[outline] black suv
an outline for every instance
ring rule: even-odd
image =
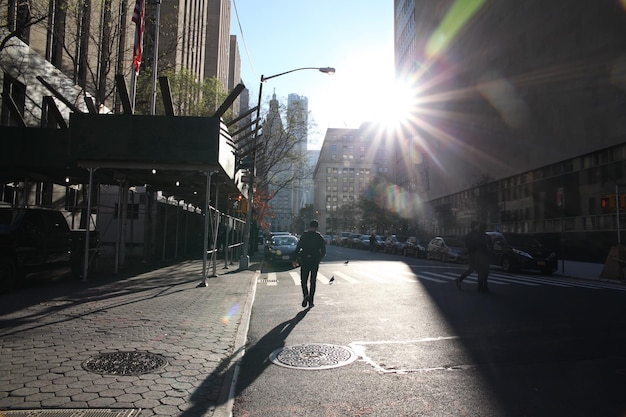
[[[536,239],[532,236],[523,234],[492,232],[485,232],[491,239],[493,246],[492,265],[500,266],[503,270],[507,272],[520,269],[527,269],[538,270],[545,274],[552,274],[557,268],[557,257],[555,253],[544,246]]]

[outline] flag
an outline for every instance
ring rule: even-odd
[[[140,68],[142,56],[143,48],[144,17],[144,0],[136,0],[136,2],[132,18],[132,21],[136,24],[135,39],[133,53],[133,67],[136,74],[138,74]]]

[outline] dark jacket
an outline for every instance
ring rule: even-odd
[[[311,230],[304,232],[297,245],[296,250],[296,255],[300,262],[314,263],[319,263],[326,254],[326,243],[322,235],[316,231]]]
[[[483,232],[475,230],[468,233],[465,240],[466,245],[467,249],[468,255],[487,254],[491,252],[489,243],[490,243],[488,236]]]

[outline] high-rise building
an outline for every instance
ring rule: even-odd
[[[626,15],[619,2],[610,0],[496,1],[456,2],[449,0],[433,2],[413,0],[395,0],[395,60],[397,75],[411,86],[418,102],[412,123],[399,137],[397,144],[397,183],[403,187],[419,194],[425,200],[432,200],[487,181],[502,178],[623,142],[626,136],[626,86],[624,52],[626,45]]]
[[[357,129],[347,128],[331,128],[327,129],[314,174],[315,189],[314,208],[320,223],[320,230],[328,234],[334,234],[344,231],[370,232],[375,225],[363,224],[361,219],[356,216],[354,208],[361,198],[366,197],[376,198],[370,192],[374,186],[378,188],[377,196],[383,198],[385,187],[393,176],[392,158],[390,156],[390,148],[386,146],[380,130],[370,124],[364,124]],[[378,201],[384,207],[385,201]]]
[[[205,2],[188,2],[181,0],[177,2],[161,2],[159,41],[159,71],[164,68],[173,68],[178,71],[184,69],[195,75],[197,81],[202,81],[207,78],[216,77],[221,83],[224,89],[229,88],[231,77],[238,80],[240,76],[240,68],[238,64],[238,54],[236,50],[234,58],[230,56],[232,41],[230,34],[230,23],[231,9],[229,0],[213,0]],[[153,48],[154,30],[154,20],[148,19],[146,27],[146,49],[149,54],[147,60],[151,65]],[[146,12],[150,18],[155,14],[155,5],[150,5]]]
[[[297,154],[304,156],[307,150],[308,132],[308,98],[294,93],[288,95],[287,116],[288,129],[295,139],[297,144],[294,150]],[[294,176],[296,180],[290,185],[291,193],[291,210],[294,215],[298,215],[300,209],[306,205],[307,194],[312,185],[312,172],[309,171],[306,159],[292,168],[296,171]]]
[[[229,85],[229,66],[231,62],[229,56],[231,43],[230,34],[230,27],[231,9],[230,0],[208,0],[207,37],[207,41],[205,50],[206,58],[204,70],[204,76],[207,77],[215,76],[220,81],[225,88]],[[236,78],[239,78],[238,73]]]

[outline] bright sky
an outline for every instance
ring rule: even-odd
[[[262,105],[266,107],[268,99],[274,91],[285,106],[288,94],[294,93],[308,97],[311,116],[317,127],[316,131],[309,132],[309,141],[318,142],[311,147],[320,148],[327,127],[344,127],[355,128],[365,121],[374,120],[384,107],[393,89],[394,66],[393,41],[393,0],[377,0],[370,2],[331,0],[300,1],[296,0],[232,0],[231,34],[237,35],[240,49],[242,80],[250,91],[250,106],[256,105],[261,75],[269,76],[302,67],[335,67],[337,72],[333,75],[328,75],[312,70],[299,71],[269,80],[264,84]]]

